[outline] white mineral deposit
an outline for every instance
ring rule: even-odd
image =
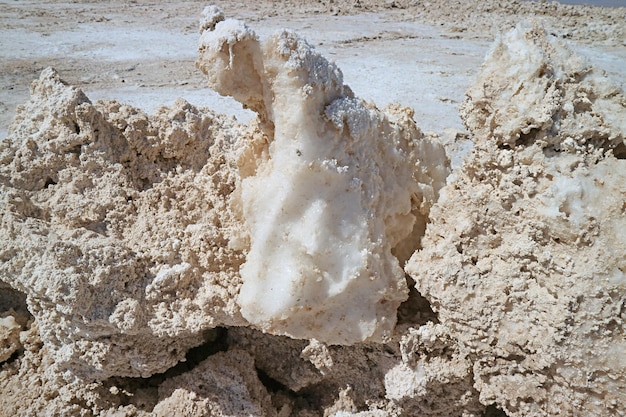
[[[220,10],[205,10],[205,29],[200,40],[198,65],[207,76],[211,87],[222,94],[232,96],[257,113],[268,141],[256,150],[255,161],[244,161],[255,166],[253,175],[242,178],[240,196],[244,220],[250,236],[250,247],[240,271],[243,283],[238,298],[242,316],[263,331],[306,339],[314,338],[327,343],[347,345],[368,340],[388,340],[395,325],[398,306],[408,295],[404,273],[394,253],[408,245],[408,253],[416,249],[420,236],[413,233],[413,228],[423,228],[430,207],[435,201],[448,173],[445,151],[438,142],[423,135],[414,123],[410,109],[391,108],[384,112],[356,98],[343,81],[341,70],[320,55],[307,41],[290,31],[279,32],[261,43],[255,33],[242,22],[223,18]]]
[[[0,416],[333,416],[337,417],[420,416],[618,416],[626,414],[626,236],[626,96],[626,8],[561,5],[555,2],[475,0],[411,1],[243,1],[150,3],[144,2],[2,2],[0,20]]]

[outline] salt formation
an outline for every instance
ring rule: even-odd
[[[244,220],[250,232],[250,250],[241,269],[243,284],[238,299],[243,317],[264,331],[343,345],[363,341],[388,339],[394,326],[398,305],[407,298],[406,280],[397,257],[407,256],[417,247],[428,213],[448,173],[446,157],[441,146],[423,135],[416,127],[409,110],[396,108],[383,112],[357,99],[343,82],[340,70],[316,52],[306,41],[289,31],[282,31],[261,44],[254,32],[242,22],[225,18],[217,8],[207,8],[204,13],[198,65],[207,76],[211,87],[222,94],[232,96],[259,115],[268,142],[256,149],[252,161],[241,161],[249,175],[242,175],[240,198]]]
[[[20,108],[0,151],[1,247],[0,280],[27,295],[28,309],[36,317],[45,346],[53,352],[55,366],[70,371],[68,378],[102,379],[113,375],[146,376],[166,370],[183,359],[186,351],[204,340],[205,332],[218,325],[244,324],[234,300],[240,285],[238,269],[245,256],[240,250],[229,249],[228,241],[239,232],[229,202],[237,177],[236,168],[225,158],[242,129],[225,118],[178,100],[172,109],[163,108],[150,118],[137,109],[112,101],[92,104],[79,89],[65,85],[56,72],[48,68],[32,86],[30,101]],[[13,324],[5,318],[7,328]]]
[[[430,300],[441,321],[472,359],[475,384],[483,404],[495,403],[510,416],[581,415],[600,416],[626,414],[626,348],[624,329],[626,297],[626,188],[626,160],[626,97],[564,44],[537,28],[518,28],[497,40],[460,112],[475,141],[475,150],[442,193],[439,202],[433,207],[423,246],[410,260],[406,269],[415,280],[417,289]]]
[[[321,407],[326,415],[371,417],[380,416],[482,416],[485,408],[478,400],[478,392],[473,388],[472,365],[467,356],[449,336],[445,326],[430,322],[418,328],[397,326],[401,333],[389,344],[360,343],[350,346],[338,346],[328,345],[315,340],[297,340],[265,334],[246,328],[229,329],[227,343],[247,352],[255,358],[255,365],[260,372],[287,388],[274,398],[274,403],[282,413],[291,410],[287,415],[321,415]],[[324,405],[312,411],[302,411],[302,405],[289,401],[284,394],[289,392],[296,393],[306,402]]]
[[[419,242],[414,233],[423,233],[428,211],[447,175],[445,154],[438,143],[421,135],[406,110],[394,109],[387,115],[358,101],[341,82],[341,73],[293,34],[281,33],[264,47],[270,52],[253,56],[254,47],[235,40],[252,38],[252,32],[236,21],[213,23],[215,36],[202,42],[229,42],[201,55],[202,67],[226,57],[222,72],[210,71],[210,77],[221,76],[218,88],[252,94],[243,101],[259,112],[263,132],[253,125],[245,127],[180,100],[150,117],[131,107],[112,101],[92,104],[80,90],[66,85],[55,71],[48,68],[32,86],[30,101],[20,108],[1,149],[2,246],[0,280],[24,295],[59,372],[66,372],[67,379],[100,380],[113,376],[145,377],[162,372],[181,361],[188,349],[203,342],[214,327],[247,325],[246,319],[267,331],[343,344],[390,336],[399,303],[407,297],[406,279],[395,255],[407,258]],[[12,317],[3,317],[0,328],[6,335],[2,356],[10,356],[19,349],[20,324]],[[263,89],[261,97],[253,94],[254,88]],[[262,75],[262,84],[251,83]]]
[[[169,379],[159,386],[159,396],[162,400],[152,409],[155,417],[183,416],[264,416],[271,417],[276,415],[266,388],[261,384],[256,374],[253,358],[245,352],[233,349],[228,352],[220,352],[203,361],[195,368],[193,373],[185,374]]]
[[[472,385],[470,364],[452,344],[445,359],[428,355],[418,333],[405,336],[406,353],[401,355],[398,336],[392,345],[355,343],[354,347],[329,346],[324,341],[348,343],[390,337],[399,302],[407,297],[406,279],[400,267],[419,244],[430,208],[449,171],[442,146],[416,129],[410,110],[392,107],[383,112],[358,100],[341,82],[341,72],[292,33],[283,33],[266,43],[260,74],[246,61],[247,51],[238,40],[224,50],[203,51],[200,62],[219,91],[241,94],[243,103],[259,112],[259,123],[245,127],[180,100],[150,117],[136,109],[113,101],[92,103],[81,91],[65,84],[54,70],[48,68],[32,86],[30,101],[20,108],[0,152],[0,169],[2,205],[0,295],[3,366],[0,370],[0,415],[154,415],[191,414],[231,415],[242,411],[255,415],[309,414],[321,406],[342,414],[371,408],[373,413],[420,411],[421,415],[457,414],[478,415],[482,409]],[[343,309],[337,323],[293,310],[293,298],[279,300],[291,323],[255,323],[264,330],[309,339],[300,341],[266,334],[244,327],[250,324],[240,313],[239,304],[246,305],[239,269],[254,271],[262,255],[273,262],[299,262],[297,257],[310,258],[305,274],[340,274],[332,294],[327,293],[332,276],[304,283],[312,286],[311,306],[321,310]],[[265,207],[277,232],[296,232],[303,243],[317,234],[317,247],[307,248],[315,258],[269,235],[277,255],[259,246]],[[258,189],[269,180],[268,188],[276,186],[275,198],[301,220],[278,215]],[[400,390],[394,378],[383,377],[391,369],[414,380],[414,390]],[[285,391],[268,393],[259,376],[284,383]],[[190,360],[190,348],[199,344],[211,354],[204,360]],[[244,28],[241,23],[206,21],[205,28]],[[311,405],[293,398],[295,392],[314,392]],[[270,284],[269,279],[293,281],[265,274],[259,288]],[[243,35],[229,30],[223,35],[230,41]],[[447,380],[446,395],[442,395],[441,375]],[[262,87],[263,100],[250,92]],[[251,83],[257,75],[264,83]],[[214,63],[219,71],[207,70]]]
[[[626,300],[626,213],[625,170],[626,102],[623,93],[559,42],[538,28],[519,28],[498,40],[460,111],[476,147],[445,188],[446,158],[437,142],[422,135],[411,120],[411,112],[396,106],[382,111],[355,98],[342,81],[341,72],[291,32],[282,32],[262,44],[244,23],[225,19],[218,9],[208,8],[203,17],[199,65],[218,92],[232,95],[260,115],[247,127],[181,100],[151,116],[114,101],[91,103],[80,90],[67,85],[49,68],[33,83],[29,102],[20,108],[0,149],[0,415],[101,415],[132,416],[186,415],[343,416],[483,416],[497,407],[509,416],[626,415],[624,319]],[[405,277],[399,267],[410,257],[406,269],[422,296],[413,287],[405,304]],[[268,297],[271,287],[284,292]]]

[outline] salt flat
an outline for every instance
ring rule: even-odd
[[[16,106],[27,100],[29,83],[47,66],[55,67],[67,82],[80,88],[93,100],[116,99],[134,105],[150,113],[163,105],[171,105],[179,96],[198,106],[205,106],[245,121],[253,115],[231,99],[222,97],[207,88],[194,64],[197,53],[196,17],[202,6],[189,4],[181,11],[134,7],[133,13],[125,14],[114,5],[88,4],[81,8],[65,4],[19,3],[1,2],[13,8],[0,14],[0,138],[5,136]],[[358,96],[382,106],[396,102],[415,109],[415,118],[422,130],[442,133],[447,128],[464,130],[458,115],[458,107],[468,86],[476,74],[495,33],[473,33],[467,30],[459,31],[418,21],[404,10],[389,9],[381,11],[333,16],[319,13],[278,13],[274,16],[257,15],[249,24],[264,38],[282,27],[298,32],[328,58],[336,62],[343,72],[345,81]],[[612,45],[582,45],[572,42],[575,49],[590,57],[593,64],[606,70],[622,86],[626,84],[626,48]],[[253,11],[232,6],[234,14],[255,15]]]

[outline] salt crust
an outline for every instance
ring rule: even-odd
[[[2,187],[2,280],[28,296],[28,308],[38,321],[43,340],[54,353],[56,367],[70,371],[69,378],[103,379],[113,375],[145,376],[164,371],[184,358],[186,350],[202,342],[204,331],[219,325],[244,324],[234,300],[240,285],[238,269],[245,256],[241,250],[228,249],[229,236],[238,228],[228,204],[238,174],[225,156],[243,128],[218,115],[179,101],[149,117],[137,109],[112,101],[92,104],[80,90],[65,85],[54,70],[48,68],[31,87],[31,100],[20,108],[0,151]]]
[[[47,68],[32,85],[30,101],[20,108],[2,147],[3,250],[2,281],[27,295],[29,306],[57,368],[69,380],[101,380],[112,376],[145,377],[162,372],[182,360],[186,351],[202,341],[206,332],[215,327],[254,324],[265,331],[344,344],[389,338],[399,305],[408,295],[404,274],[393,252],[406,259],[418,245],[429,210],[449,171],[442,146],[416,129],[409,110],[393,107],[386,114],[357,100],[341,82],[341,72],[293,34],[284,32],[268,43],[266,63],[250,63],[262,57],[252,55],[259,42],[241,21],[225,20],[217,9],[206,9],[202,26],[215,31],[202,34],[200,65],[220,92],[230,88],[236,97],[259,113],[261,131],[255,124],[245,127],[180,100],[152,116],[114,101],[93,103],[79,90],[66,85],[55,71]],[[273,285],[296,293],[281,300],[265,290]],[[257,277],[263,258],[277,265]],[[263,95],[272,96],[272,106],[265,106]],[[287,232],[297,237],[283,241],[279,237]],[[315,235],[314,246],[302,246]],[[208,64],[224,66],[207,71]],[[265,73],[253,72],[263,64]],[[296,265],[293,275],[283,273]],[[272,213],[290,210],[281,217]],[[279,306],[268,310],[268,302]]]
[[[623,415],[626,411],[626,376],[624,332],[626,293],[626,210],[626,163],[623,159],[626,139],[626,99],[621,91],[561,42],[538,27],[521,26],[497,39],[462,107],[461,116],[474,137],[475,148],[433,209],[421,252],[417,251],[405,268],[415,280],[417,289],[431,302],[440,319],[471,358],[476,387],[480,392],[481,403],[495,403],[510,416]]]
[[[193,373],[180,375],[169,379],[159,386],[159,397],[163,399],[157,404],[153,410],[154,415],[158,417],[183,416],[214,416],[218,415],[229,416],[275,416],[276,412],[271,405],[271,399],[266,389],[259,381],[255,370],[253,358],[245,352],[235,349],[226,353],[220,352],[201,362],[195,369]]]
[[[0,303],[3,330],[8,329],[0,347],[11,356],[0,368],[0,415],[242,415],[301,415],[368,416],[479,416],[492,403],[511,416],[624,415],[623,325],[625,244],[620,232],[624,227],[623,158],[625,108],[623,95],[598,73],[538,28],[523,27],[499,39],[461,112],[477,146],[432,209],[426,237],[406,268],[438,313],[439,322],[400,321],[389,343],[334,346],[315,340],[296,340],[255,331],[239,313],[236,298],[242,283],[237,271],[246,258],[249,230],[242,222],[241,178],[252,178],[272,156],[267,143],[275,121],[259,104],[261,127],[244,127],[181,101],[151,117],[118,102],[90,103],[80,91],[63,84],[56,73],[47,69],[33,86],[31,101],[20,109],[9,138],[0,147],[1,227]],[[122,375],[142,375],[172,366],[191,345],[210,340],[225,352],[213,354],[190,369],[147,379],[117,378]],[[531,57],[521,72],[508,72],[519,55]],[[220,323],[229,326],[225,339],[210,329]],[[489,110],[507,108],[512,117]],[[517,95],[507,92],[510,85],[519,86]],[[28,314],[19,292],[27,295]]]
[[[369,340],[378,341],[388,339],[395,324],[397,307],[407,296],[406,280],[396,253],[409,254],[419,245],[419,237],[427,218],[429,208],[436,199],[448,173],[448,163],[442,145],[419,132],[409,110],[396,107],[382,111],[357,99],[343,81],[342,72],[318,53],[303,39],[287,30],[261,43],[254,32],[242,22],[227,18],[214,25],[201,23],[202,32],[197,65],[208,77],[210,86],[221,94],[232,96],[258,113],[267,141],[256,150],[255,161],[239,161],[255,167],[253,176],[242,175],[240,202],[250,235],[250,250],[241,269],[243,284],[238,299],[242,315],[263,331],[343,345]],[[217,9],[205,9],[204,21],[213,22],[224,18]]]

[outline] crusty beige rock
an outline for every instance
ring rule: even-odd
[[[276,411],[272,406],[269,394],[258,378],[256,373],[253,359],[246,352],[236,349],[232,349],[227,352],[220,352],[210,357],[199,364],[190,372],[169,379],[159,386],[159,394],[160,400],[152,412],[158,417],[181,416],[230,416],[234,417],[253,416],[276,416]]]
[[[623,150],[626,137],[626,100],[623,93],[563,44],[537,27],[520,27],[497,40],[460,112],[475,141],[475,149],[443,193],[433,210],[422,249],[413,256],[406,269],[415,280],[417,289],[431,302],[440,319],[473,362],[474,383],[483,404],[495,403],[510,416],[623,415],[626,411],[626,377],[624,329],[626,294],[626,239],[623,231],[626,227],[626,163]]]
[[[13,315],[5,313],[5,317],[0,318],[0,362],[3,362],[10,358],[20,348],[19,335],[21,330],[21,326],[16,321]]]
[[[626,130],[626,120],[623,116],[625,100],[620,88],[607,81],[601,71],[595,69],[582,57],[577,55],[564,43],[546,35],[536,23],[534,29],[523,25],[501,36],[494,44],[478,78],[466,93],[468,98],[461,107],[461,115],[466,126],[479,139],[493,138],[495,145],[513,148],[518,144],[529,144],[535,141],[541,141],[540,145],[556,151],[572,152],[574,147],[584,152],[589,145],[606,150],[618,147],[617,152],[624,153],[624,137]]]
[[[3,261],[0,278],[4,290],[25,296],[18,307],[35,315],[21,329],[19,346],[12,305],[2,306],[10,334],[4,340],[13,358],[0,372],[0,383],[8,415],[232,415],[317,414],[325,407],[329,413],[356,412],[438,415],[443,411],[477,416],[481,410],[465,357],[408,363],[403,368],[422,389],[407,395],[397,393],[395,373],[385,380],[385,374],[403,364],[398,335],[391,334],[399,302],[409,295],[400,265],[419,244],[429,210],[448,172],[444,151],[435,138],[422,136],[407,109],[392,106],[384,112],[344,95],[327,107],[298,119],[311,125],[323,119],[337,144],[375,139],[373,150],[383,149],[400,174],[366,185],[373,200],[394,207],[384,194],[388,190],[403,198],[400,211],[391,208],[384,220],[384,272],[390,264],[398,271],[390,276],[400,288],[397,299],[383,307],[388,318],[381,324],[391,345],[331,346],[315,339],[299,341],[265,334],[246,328],[236,300],[241,284],[238,272],[250,245],[249,230],[242,227],[247,208],[242,204],[241,178],[253,177],[268,160],[267,149],[273,121],[260,115],[260,126],[245,127],[181,101],[150,116],[118,102],[91,103],[80,90],[66,85],[55,71],[47,68],[33,85],[30,101],[21,107],[1,150]],[[420,300],[413,292],[401,314],[403,330],[422,322]],[[205,341],[202,351],[226,350],[198,363],[189,349]],[[440,373],[454,388],[435,401],[427,400],[433,392],[440,392]],[[291,93],[299,100],[300,87],[277,89],[286,104]],[[364,154],[353,161],[367,165],[367,146],[353,148]],[[285,40],[300,43],[310,55],[304,41],[291,34]],[[389,168],[373,157],[382,173]],[[310,339],[317,333],[302,333],[297,336]],[[343,294],[354,305],[363,301]],[[261,386],[255,368],[271,393]],[[25,386],[30,394],[18,399]]]
[[[228,333],[229,345],[245,350],[254,358],[257,369],[275,386],[284,387],[274,394],[274,403],[279,405],[278,410],[290,410],[291,415],[309,415],[300,413],[310,412],[316,416],[320,407],[324,409],[324,415],[352,415],[373,416],[382,415],[405,416],[480,416],[485,409],[478,400],[478,392],[473,388],[472,365],[465,352],[460,350],[445,327],[431,323],[420,327],[409,327],[387,344],[372,344],[364,343],[351,346],[332,346],[314,339],[310,341],[298,340],[266,334],[247,328],[230,329]],[[306,398],[307,402],[301,401],[301,397]]]
[[[0,235],[3,242],[0,280],[28,295],[29,310],[38,320],[43,341],[54,353],[56,366],[84,379],[102,379],[112,375],[145,376],[168,369],[182,359],[187,349],[203,341],[203,332],[218,325],[242,324],[234,298],[240,286],[238,270],[244,254],[228,245],[237,228],[228,202],[238,177],[233,161],[226,158],[242,128],[227,119],[177,100],[173,108],[163,108],[150,118],[138,110],[115,102],[91,103],[80,90],[65,85],[54,70],[48,68],[32,86],[30,101],[21,107],[0,152],[2,226]]]
[[[23,295],[9,287],[4,283],[0,282],[0,364],[10,359],[15,355],[19,354],[23,349],[23,341],[28,329],[33,322],[32,317],[26,308]]]
[[[8,414],[119,415],[237,415],[316,414],[324,407],[329,413],[356,412],[435,415],[448,412],[477,416],[482,409],[472,383],[469,363],[456,350],[451,359],[411,360],[401,367],[421,389],[410,393],[398,393],[396,374],[384,375],[403,364],[398,335],[392,335],[399,302],[409,296],[404,275],[399,266],[419,244],[429,209],[449,172],[444,152],[434,136],[424,137],[411,119],[411,111],[393,105],[383,112],[346,94],[298,120],[308,124],[322,122],[335,146],[357,142],[358,158],[344,160],[389,173],[363,184],[373,200],[390,210],[381,227],[383,266],[371,263],[385,273],[390,266],[394,274],[374,278],[393,279],[399,288],[394,303],[382,303],[385,313],[382,329],[391,346],[358,344],[352,348],[328,345],[303,332],[301,341],[263,334],[246,326],[235,300],[242,284],[238,274],[250,244],[249,230],[242,227],[247,208],[242,203],[241,178],[253,177],[268,161],[269,135],[282,127],[261,113],[260,124],[244,127],[181,101],[150,116],[118,102],[91,103],[80,90],[66,85],[55,71],[47,68],[33,85],[31,100],[21,107],[1,150],[3,261],[0,280],[22,295],[34,317],[26,332],[33,341],[10,348],[12,353],[24,348],[0,373]],[[403,332],[422,322],[420,299],[413,293],[401,315]],[[203,342],[226,351],[197,363],[188,349]],[[285,112],[292,93],[298,103],[302,86],[289,89],[289,83],[278,91]],[[305,58],[313,57],[306,42],[289,33],[284,40],[302,46]],[[350,221],[350,214],[331,211],[356,227],[365,228],[367,223]],[[450,387],[442,398],[438,376],[443,374]],[[4,339],[9,346],[17,331],[11,317],[10,336]],[[352,171],[327,158],[339,174]],[[354,305],[364,302],[344,291],[344,298]],[[31,389],[23,402],[16,399],[23,386]],[[367,153],[378,149],[388,153],[383,160]],[[311,84],[311,95],[326,94],[321,87]],[[257,378],[255,369],[272,392],[270,397]],[[402,204],[384,197],[390,191]],[[377,303],[383,294],[376,292],[372,294]],[[228,330],[211,330],[217,326],[228,326]],[[364,182],[366,171],[356,172]],[[316,62],[328,62],[316,54]],[[428,400],[437,391],[437,401]]]
[[[380,416],[484,416],[503,408],[509,416],[624,415],[624,365],[625,243],[624,96],[596,71],[538,28],[523,28],[500,38],[461,111],[475,143],[474,153],[454,175],[431,212],[447,168],[428,161],[416,168],[423,200],[412,201],[410,216],[390,221],[394,262],[402,263],[420,245],[407,268],[426,300],[412,287],[384,343],[358,342],[346,347],[306,335],[300,340],[261,332],[240,314],[237,299],[243,282],[238,276],[252,241],[246,218],[242,181],[272,170],[272,146],[286,116],[275,113],[308,104],[299,93],[326,94],[314,89],[274,89],[264,69],[280,69],[273,57],[260,71],[255,55],[236,55],[254,50],[253,37],[225,38],[204,68],[211,83],[236,90],[241,100],[260,114],[259,121],[245,127],[181,101],[150,116],[117,102],[92,103],[78,90],[64,84],[53,70],[45,70],[0,150],[0,416],[153,416],[157,415]],[[364,140],[380,126],[394,142],[440,161],[438,141],[420,135],[407,110],[396,107],[383,110],[361,103],[346,90],[335,106],[294,119],[344,133],[343,138]],[[285,54],[295,53],[291,69],[304,77],[298,56],[328,67],[295,34],[282,34]],[[224,16],[208,8],[200,29],[217,29]],[[299,80],[286,70],[279,81],[288,85]],[[395,320],[397,304],[384,313]],[[364,151],[373,167],[381,161]],[[267,100],[266,91],[284,94]],[[375,121],[376,128],[357,129]]]

